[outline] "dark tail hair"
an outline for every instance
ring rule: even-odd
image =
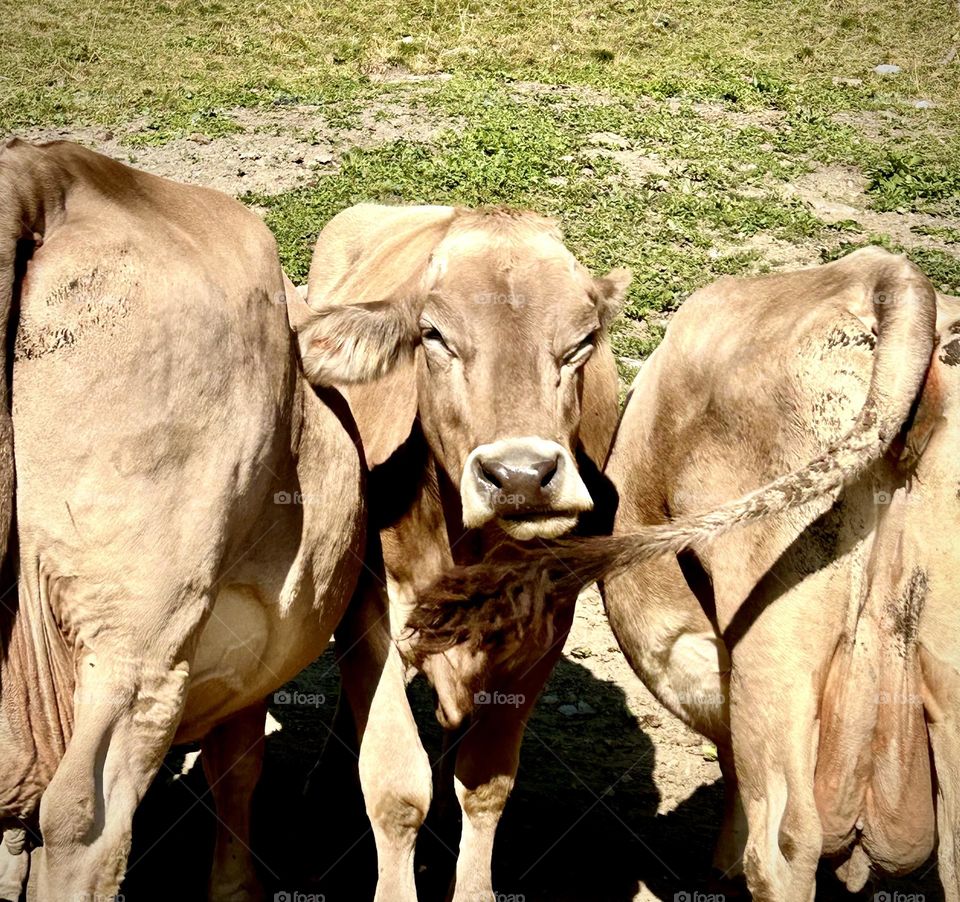
[[[461,644],[492,650],[509,631],[522,637],[558,604],[574,597],[583,586],[658,555],[674,554],[727,531],[804,505],[820,497],[840,491],[883,455],[901,432],[923,387],[936,341],[936,291],[922,272],[903,258],[886,254],[876,265],[865,290],[871,293],[878,334],[868,396],[854,426],[844,438],[805,466],[712,511],[621,535],[556,541],[539,548],[518,549],[514,559],[452,569],[420,596],[407,626],[410,662],[420,664],[424,658]]]

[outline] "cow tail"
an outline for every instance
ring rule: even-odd
[[[43,230],[43,205],[35,189],[33,172],[29,164],[32,147],[15,139],[0,147],[0,451],[0,561],[6,558],[10,545],[14,514],[15,491],[14,441],[11,408],[12,352],[21,270],[33,247],[41,241],[39,235]]]
[[[864,404],[852,429],[836,444],[803,467],[709,512],[614,536],[562,540],[541,548],[517,550],[514,559],[453,569],[420,596],[407,628],[407,657],[415,665],[428,656],[461,644],[489,649],[502,641],[506,630],[521,636],[536,628],[534,620],[549,611],[550,605],[567,603],[583,586],[656,556],[676,553],[736,528],[802,506],[827,495],[836,494],[885,454],[906,425],[922,390],[936,342],[936,291],[920,270],[904,258],[886,254],[872,269],[873,278],[867,287],[877,325],[877,340],[870,383]]]

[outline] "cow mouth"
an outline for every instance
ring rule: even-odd
[[[512,538],[523,541],[531,540],[535,538],[546,539],[556,538],[573,529],[578,521],[578,512],[570,510],[547,510],[549,511],[518,512],[498,515],[497,519],[499,527]]]

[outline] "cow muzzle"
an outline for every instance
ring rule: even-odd
[[[575,527],[579,513],[592,510],[593,502],[570,453],[558,443],[536,437],[523,437],[503,440],[479,446],[472,451],[466,462],[461,482],[461,497],[464,527],[477,529],[493,519],[513,539],[554,538]]]

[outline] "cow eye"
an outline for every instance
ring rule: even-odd
[[[596,337],[596,333],[591,333],[586,336],[576,345],[564,354],[562,360],[563,365],[568,366],[577,366],[583,363],[590,356],[594,349]]]
[[[425,322],[421,324],[421,339],[423,343],[437,349],[440,349],[451,356],[455,356],[455,354],[446,342],[441,332],[436,327],[429,323]]]

